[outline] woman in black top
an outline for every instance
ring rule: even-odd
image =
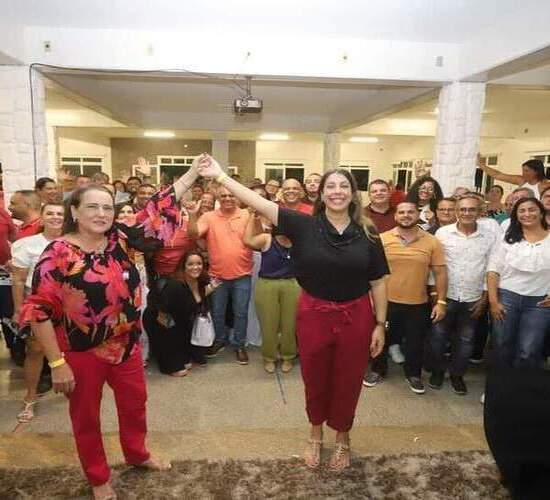
[[[384,277],[389,272],[382,245],[368,222],[364,219],[356,182],[347,170],[338,169],[327,172],[322,177],[313,217],[279,207],[274,203],[259,196],[227,176],[214,159],[204,154],[199,160],[199,175],[214,178],[242,201],[266,217],[290,238],[297,279],[302,288],[297,317],[297,331],[300,360],[306,395],[306,410],[312,427],[309,441],[304,454],[305,463],[313,469],[320,464],[323,428],[325,422],[336,431],[336,444],[328,466],[333,470],[341,470],[350,464],[349,435],[362,385],[362,377],[367,367],[370,352],[374,358],[382,351],[384,341],[387,301]],[[370,300],[371,295],[376,309],[376,323]]]
[[[177,377],[182,377],[187,375],[192,362],[202,365],[206,364],[202,348],[191,345],[191,336],[195,318],[199,315],[206,315],[208,311],[208,305],[206,297],[216,288],[218,282],[210,282],[204,271],[204,264],[202,255],[196,251],[190,251],[184,255],[173,277],[159,280],[156,284],[158,288],[157,302],[159,317],[162,327],[155,329],[155,352],[159,368],[162,373]]]

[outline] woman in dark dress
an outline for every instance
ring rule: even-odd
[[[301,369],[305,388],[306,410],[311,427],[309,440],[304,455],[306,465],[313,469],[320,465],[324,423],[336,430],[335,447],[328,464],[331,470],[340,471],[350,465],[350,443],[349,438],[362,385],[362,378],[368,365],[369,355],[376,357],[383,349],[385,332],[387,303],[385,277],[389,271],[380,238],[373,231],[372,222],[364,218],[356,181],[348,171],[340,169],[327,171],[322,177],[313,217],[294,210],[285,209],[253,192],[227,176],[214,159],[206,154],[199,157],[198,171],[201,176],[213,178],[239,198],[242,202],[266,217],[293,242],[291,253],[294,260],[297,280],[302,288],[297,313],[297,335]]]
[[[157,306],[159,313],[160,328],[155,329],[155,343],[157,362],[162,373],[177,377],[182,377],[186,375],[193,362],[201,365],[205,364],[203,348],[191,345],[191,336],[195,318],[199,315],[207,315],[208,309],[207,296],[220,284],[216,281],[210,280],[205,271],[203,257],[198,251],[190,251],[185,254],[173,276],[158,283]]]

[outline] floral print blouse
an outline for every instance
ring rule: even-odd
[[[141,330],[140,304],[142,299],[139,273],[134,263],[127,236],[120,229],[112,229],[108,235],[108,243],[104,252],[86,252],[76,245],[62,238],[55,240],[46,247],[34,271],[32,290],[22,306],[19,319],[21,325],[33,322],[52,321],[61,352],[92,350],[96,356],[109,363],[118,364],[126,360],[137,346]],[[145,229],[145,235],[164,242],[172,236],[179,220],[174,211],[180,212],[172,188],[156,195],[147,207],[149,218],[142,220]]]

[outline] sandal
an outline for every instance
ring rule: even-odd
[[[23,408],[17,416],[18,423],[29,423],[34,417],[34,407],[37,403],[36,399],[30,402],[25,400],[23,401],[24,405]]]
[[[329,468],[331,471],[338,472],[350,466],[351,461],[351,457],[350,448],[349,444],[340,443],[336,443],[334,450],[331,457],[329,461]]]
[[[323,441],[319,440],[310,439],[307,441],[308,445],[305,451],[303,456],[306,466],[311,469],[315,469],[318,468],[321,462],[321,456]]]

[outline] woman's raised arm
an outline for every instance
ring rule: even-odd
[[[276,226],[278,222],[278,205],[271,201],[267,200],[255,192],[242,185],[238,182],[228,176],[222,169],[218,162],[210,156],[205,154],[200,157],[198,165],[198,174],[204,177],[212,178],[229,190],[239,199],[245,204],[249,206],[267,218]]]

